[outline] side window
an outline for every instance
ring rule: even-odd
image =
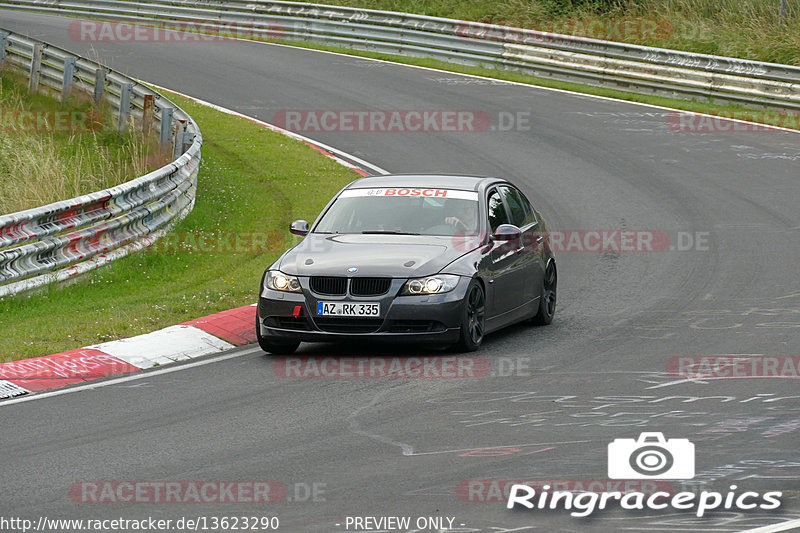
[[[494,233],[499,225],[509,223],[509,218],[504,205],[502,199],[498,190],[493,190],[488,197],[487,204],[489,223],[492,233]]]
[[[525,195],[520,191],[518,191],[520,196],[521,201],[526,211],[526,217],[528,217],[531,223],[536,223],[537,221],[535,212],[532,206]]]
[[[499,188],[510,210],[510,217],[511,223],[521,228],[531,223],[533,218],[526,212],[520,193],[514,188],[506,186],[501,186]]]

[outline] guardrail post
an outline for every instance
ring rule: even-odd
[[[193,133],[188,132],[184,132],[183,139],[183,146],[182,148],[184,153],[185,153],[194,141],[195,137],[195,134]]]
[[[32,58],[31,61],[29,90],[34,93],[38,92],[38,87],[40,78],[42,54],[43,50],[43,43],[38,43],[34,45]]]
[[[183,150],[185,127],[185,120],[178,120],[176,123],[176,127],[173,150],[173,160],[177,159],[183,154]]]
[[[173,109],[168,107],[161,108],[160,139],[160,145],[162,150],[166,150],[169,143],[172,130],[171,130],[173,115]]]
[[[97,68],[95,75],[95,83],[93,96],[95,101],[96,105],[100,105],[102,103],[104,96],[106,76],[106,71],[102,68]]]
[[[125,131],[127,127],[127,122],[130,115],[131,107],[131,96],[133,84],[131,83],[123,83],[121,86],[119,115],[117,129],[120,134]]]
[[[0,64],[5,60],[6,56],[6,52],[7,40],[8,34],[0,31]]]
[[[62,106],[70,96],[73,87],[75,66],[76,61],[74,57],[69,57],[64,59],[64,72],[62,88],[61,100]]]
[[[144,100],[142,112],[142,131],[145,136],[149,135],[151,128],[153,119],[154,107],[154,95],[150,94],[144,95]]]

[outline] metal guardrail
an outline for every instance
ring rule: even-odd
[[[174,160],[160,169],[118,186],[40,207],[0,216],[0,296],[17,293],[49,282],[65,279],[148,245],[174,223],[188,214],[194,205],[202,141],[201,133],[190,116],[163,96],[136,81],[88,59],[74,55],[60,48],[31,39],[0,28],[0,63],[27,74],[32,89],[48,88],[66,99],[77,90],[84,91],[110,106],[117,120],[117,127],[121,132],[135,122],[147,126],[160,125],[162,148],[172,143]]]
[[[155,0],[131,1],[106,0],[0,0],[0,7],[123,22],[162,25],[166,23],[180,24],[180,29],[247,33],[247,37],[309,41],[394,54],[436,58],[454,62],[515,70],[541,77],[650,94],[783,109],[800,109],[800,67],[662,49],[531,30],[394,12],[282,1],[252,0]]]

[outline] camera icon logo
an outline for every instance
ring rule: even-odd
[[[616,439],[608,445],[608,475],[610,479],[692,479],[695,474],[695,451],[694,444],[687,439],[665,439],[663,433],[657,432],[642,432],[637,439]]]

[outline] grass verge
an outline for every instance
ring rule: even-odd
[[[147,138],[133,128],[124,134],[117,133],[109,109],[96,109],[90,97],[78,93],[64,105],[54,98],[45,94],[33,94],[28,91],[26,79],[12,71],[0,70],[0,215],[44,205],[121,184],[162,166],[169,158],[169,154],[160,154],[157,139],[152,135]]]
[[[305,145],[240,118],[236,118],[176,96],[170,96],[196,120],[204,134],[203,157],[200,172],[196,205],[192,213],[151,250],[128,256],[81,277],[67,287],[49,286],[36,293],[0,299],[0,361],[8,361],[62,351],[100,342],[137,335],[219,311],[256,302],[257,284],[263,271],[294,238],[288,232],[288,223],[297,218],[313,219],[332,195],[359,175]]]

